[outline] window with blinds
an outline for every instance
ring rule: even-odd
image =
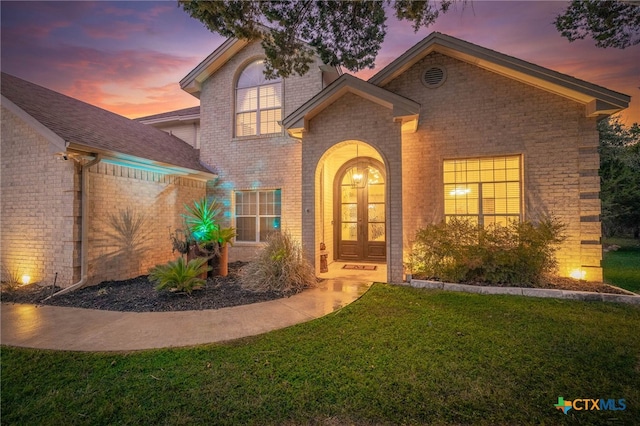
[[[522,194],[521,183],[521,156],[503,156],[499,157],[445,160],[443,166],[444,198],[444,211],[447,222],[453,217],[465,218],[474,223],[484,226],[495,224],[505,225],[510,221],[520,221],[521,217]]]

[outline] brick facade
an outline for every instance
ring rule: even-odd
[[[234,133],[235,87],[237,79],[246,65],[252,61],[264,57],[260,43],[255,42],[248,45],[231,59],[203,83],[201,97],[201,160],[215,170],[219,177],[218,185],[210,188],[209,195],[214,196],[226,206],[226,225],[233,225],[234,191],[239,190],[270,189],[282,189],[282,227],[288,229],[298,241],[301,236],[301,216],[302,212],[301,179],[302,166],[300,142],[289,137],[284,131],[276,135],[235,138]],[[319,68],[312,66],[309,72],[303,77],[294,76],[283,81],[283,117],[289,114],[322,89],[322,74]],[[236,243],[230,251],[230,261],[251,259],[261,244],[250,243]]]
[[[90,278],[89,284],[96,284],[105,280],[117,280],[147,274],[150,267],[176,259],[179,253],[172,253],[172,246],[169,236],[170,232],[182,228],[181,214],[185,213],[184,204],[191,204],[205,195],[206,186],[204,182],[154,173],[110,164],[99,163],[89,168],[89,247],[88,274]],[[136,222],[142,226],[135,226]]]
[[[598,198],[586,198],[584,194],[595,194],[599,192],[598,134],[595,119],[585,118],[584,105],[434,52],[417,63],[384,88],[417,101],[422,105],[418,132],[405,135],[403,140],[404,244],[407,251],[418,227],[443,219],[443,199],[442,162],[449,159],[519,154],[523,159],[524,218],[533,221],[545,215],[553,215],[567,225],[567,238],[558,253],[559,273],[565,276],[578,267],[586,271],[589,280],[601,280],[600,203]],[[430,90],[421,84],[421,74],[432,64],[446,67],[447,78],[443,86]]]
[[[335,146],[347,141],[358,141],[373,148],[381,158],[386,170],[386,206],[387,228],[386,233],[388,276],[389,282],[402,282],[402,219],[403,215],[402,192],[402,157],[400,124],[393,122],[392,110],[350,93],[343,96],[311,120],[309,132],[304,136],[303,143],[303,187],[303,246],[314,255],[315,262],[319,261],[317,250],[321,241],[326,242],[331,250],[333,230],[323,237],[321,231],[319,209],[316,193],[320,190],[316,171],[325,153]],[[325,188],[329,187],[340,164],[328,169],[328,178],[324,184]]]
[[[2,113],[1,164],[2,195],[1,208],[2,234],[1,239],[1,261],[4,281],[6,272],[20,276],[29,275],[32,282],[53,283],[57,274],[57,285],[71,284],[79,276],[79,229],[76,225],[79,206],[77,189],[79,181],[78,169],[74,162],[55,158],[50,151],[50,143],[21,119],[3,107]]]
[[[3,107],[2,115],[2,267],[11,273],[31,275],[31,281],[51,285],[56,279],[56,285],[66,287],[80,280],[81,222],[81,167],[71,159],[66,161],[53,155],[48,141],[13,113]],[[96,284],[104,280],[124,279],[147,274],[150,267],[176,258],[178,254],[171,251],[170,231],[181,227],[181,215],[184,211],[184,204],[203,197],[207,190],[204,182],[158,174],[109,164],[100,163],[89,168],[89,216],[88,285]],[[138,232],[127,232],[125,216],[128,212],[133,219],[145,218],[144,225]]]

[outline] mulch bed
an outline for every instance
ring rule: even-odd
[[[238,283],[238,270],[244,265],[243,261],[229,264],[229,275],[225,277],[209,277],[203,289],[195,290],[190,294],[155,290],[155,283],[148,281],[148,275],[121,281],[107,281],[94,286],[87,287],[43,301],[45,298],[62,288],[42,287],[35,284],[20,287],[14,290],[2,289],[1,302],[23,303],[132,312],[156,312],[217,309],[266,301],[287,297],[293,295],[279,292],[266,292],[260,293],[244,290]]]
[[[225,277],[209,277],[203,289],[193,291],[191,294],[155,290],[155,284],[148,280],[148,275],[121,281],[108,281],[47,300],[44,299],[62,288],[43,287],[37,284],[22,286],[12,290],[2,288],[1,301],[6,302],[73,307],[130,312],[158,312],[215,309],[249,304],[277,299],[291,296],[294,293],[268,292],[259,293],[245,290],[239,285],[238,272],[245,262],[237,262],[229,264],[229,275]],[[555,277],[540,287],[544,288],[619,294],[629,294],[621,290],[601,282],[585,282],[569,278],[561,278]],[[489,285],[482,283],[468,283],[478,285]]]
[[[615,294],[633,294],[602,282],[587,282],[565,277],[550,277],[541,285],[535,287],[537,288],[554,289],[561,290],[580,291]],[[460,283],[463,284],[467,284],[483,286],[516,287],[514,285],[486,283],[482,282],[472,282],[470,283]],[[421,278],[417,276],[413,278],[430,280],[432,278]]]

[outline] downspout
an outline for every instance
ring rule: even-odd
[[[82,165],[81,174],[81,183],[82,187],[81,192],[81,248],[80,256],[81,270],[81,280],[68,287],[61,290],[44,299],[45,300],[55,296],[65,294],[83,287],[86,283],[88,279],[88,232],[89,228],[88,199],[89,194],[88,173],[88,169],[92,166],[99,163],[102,158],[98,153],[95,158],[88,163]]]

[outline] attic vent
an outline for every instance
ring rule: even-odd
[[[422,81],[425,86],[429,88],[436,88],[443,84],[446,79],[446,71],[443,67],[439,66],[434,66],[429,68],[424,72],[423,76]]]

